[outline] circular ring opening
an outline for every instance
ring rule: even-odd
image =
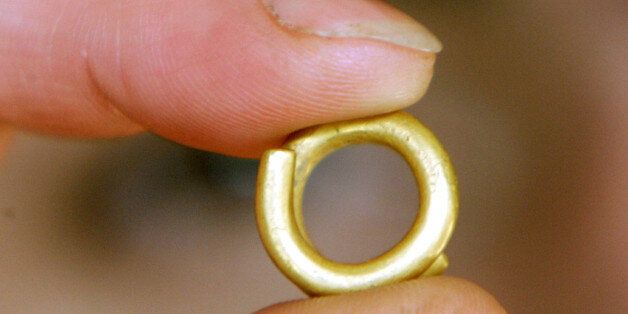
[[[308,180],[303,195],[303,212],[304,228],[316,250],[329,259],[343,263],[354,264],[363,262],[379,256],[401,241],[410,229],[416,219],[419,202],[418,188],[408,163],[395,151],[383,145],[373,144],[356,144],[334,151],[320,162]]]

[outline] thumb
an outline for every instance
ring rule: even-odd
[[[477,286],[464,280],[439,276],[410,281],[365,291],[357,292],[343,295],[323,297],[275,305],[259,312],[267,314],[276,313],[407,313],[506,313],[499,303],[489,294]]]
[[[181,143],[203,149],[245,157],[256,157],[267,148],[281,143],[287,134],[310,125],[389,112],[411,105],[423,95],[431,78],[434,55],[440,48],[438,40],[418,23],[383,2],[364,0],[249,0],[233,1],[211,0],[138,0],[134,1],[26,0],[0,3],[0,94],[0,121],[24,128],[57,134],[99,137],[121,136],[147,130]]]

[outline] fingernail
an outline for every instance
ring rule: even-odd
[[[293,30],[325,37],[346,38],[362,38],[378,40],[413,49],[426,52],[437,53],[442,50],[442,45],[435,35],[422,25],[410,17],[387,4],[377,1],[355,0],[264,0],[265,6],[280,25]]]

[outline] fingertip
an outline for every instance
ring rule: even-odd
[[[364,313],[506,313],[505,309],[497,302],[493,296],[475,284],[462,279],[438,276],[409,281],[398,284],[381,287],[370,290],[341,295],[315,298],[311,299],[289,302],[272,306],[262,310],[258,313],[345,313],[349,312]]]
[[[27,32],[22,29],[7,29],[20,35],[7,42],[9,54],[0,59],[0,68],[5,69],[7,80],[0,80],[0,119],[17,127],[55,134],[88,137],[110,137],[123,136],[146,130],[188,146],[241,157],[258,157],[266,149],[279,145],[292,132],[313,125],[386,113],[410,106],[423,96],[430,82],[436,52],[440,44],[431,33],[410,18],[383,2],[358,0],[290,1],[271,1],[277,15],[270,14],[264,2],[256,0],[228,2],[194,0],[178,1],[157,1],[139,0],[132,3],[106,1],[83,7],[70,7],[58,21],[52,18],[55,6],[18,5],[15,9],[43,17]],[[55,29],[53,45],[40,47],[51,28]],[[38,53],[26,58],[28,49]],[[297,26],[294,20],[306,22]]]

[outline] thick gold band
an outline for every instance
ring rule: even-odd
[[[280,270],[304,291],[312,296],[360,290],[421,276],[439,274],[447,267],[447,259],[442,253],[452,233],[457,215],[458,203],[456,180],[448,156],[438,141],[428,129],[407,113],[397,112],[376,117],[328,124],[314,127],[297,132],[285,143],[282,149],[271,150],[265,153],[261,161],[257,186],[256,212],[259,231],[266,250]],[[388,146],[402,155],[414,173],[420,196],[420,206],[416,221],[403,240],[387,252],[378,257],[360,264],[345,264],[332,261],[319,254],[310,241],[304,228],[301,205],[303,192],[308,178],[317,164],[330,153],[347,145],[361,143],[376,143]]]

